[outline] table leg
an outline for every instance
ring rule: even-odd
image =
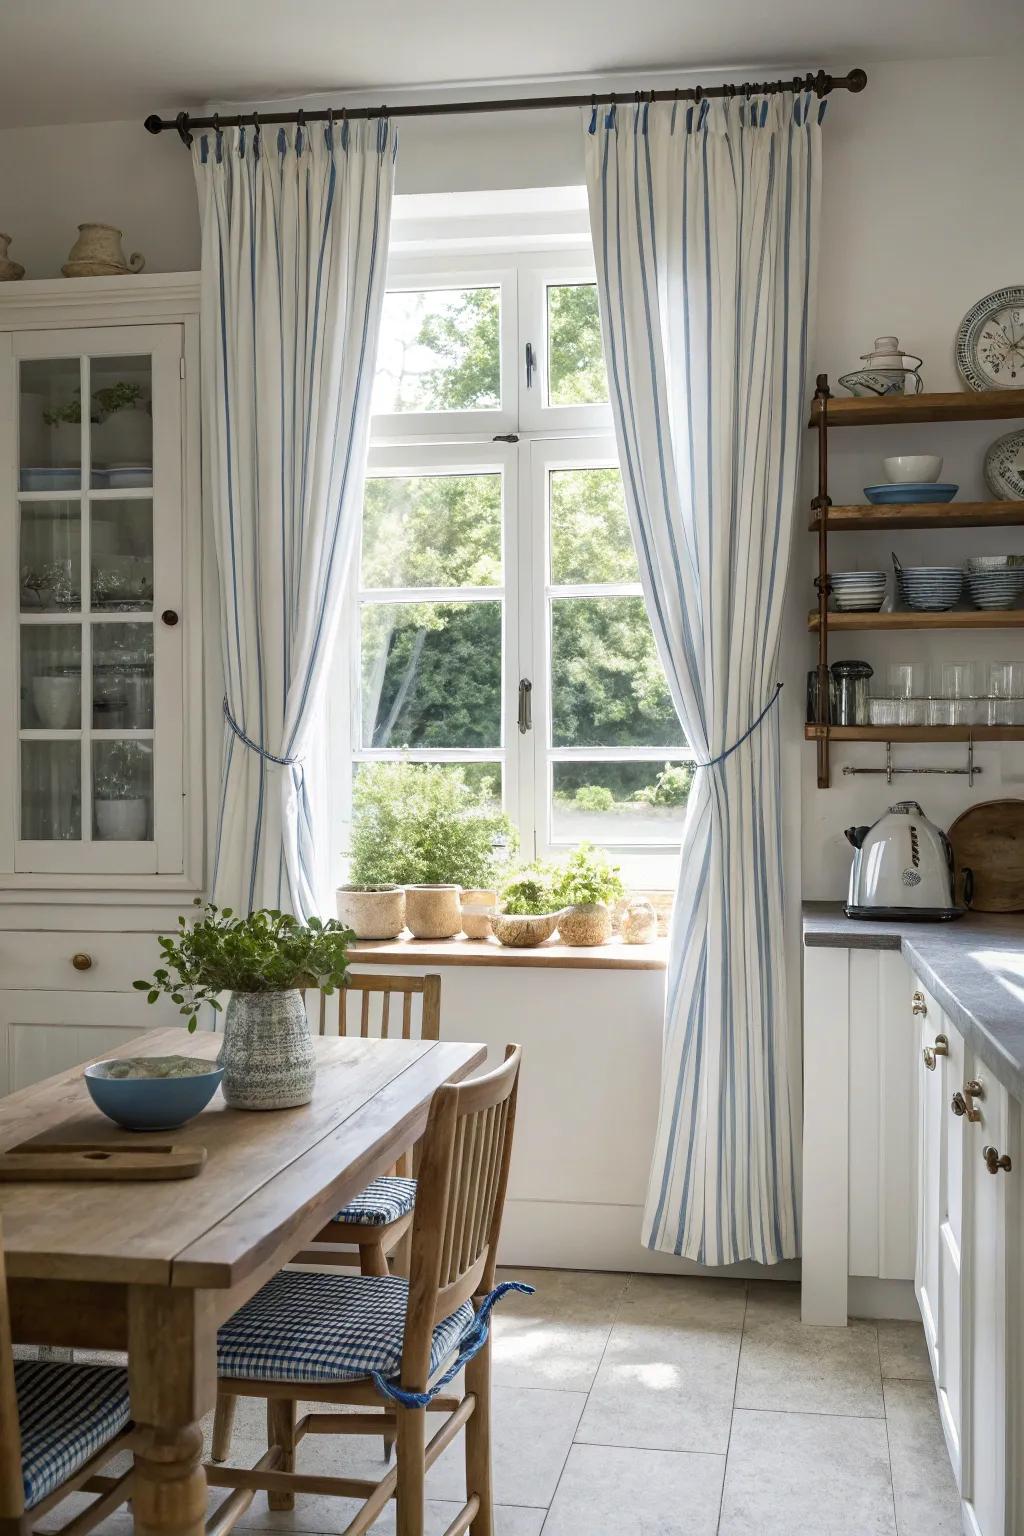
[[[134,1525],[137,1536],[202,1536],[206,1519],[207,1487],[202,1462],[202,1433],[199,1421],[214,1406],[216,1385],[215,1364],[216,1332],[211,1311],[200,1292],[141,1286],[130,1289],[128,1311],[128,1352],[132,1413],[142,1441],[135,1455],[136,1478],[133,1490]]]

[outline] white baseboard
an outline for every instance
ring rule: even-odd
[[[797,1259],[770,1266],[749,1262],[723,1267],[704,1266],[687,1259],[648,1250],[641,1243],[642,1207],[635,1206],[536,1201],[509,1199],[505,1207],[499,1257],[502,1264],[512,1266],[671,1274],[694,1274],[741,1278],[757,1278],[798,1282],[801,1268]]]
[[[860,1317],[921,1322],[921,1318],[912,1280],[892,1279],[881,1279],[876,1277],[850,1276],[848,1284],[848,1312],[851,1317]]]

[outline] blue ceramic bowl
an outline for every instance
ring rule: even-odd
[[[106,1075],[110,1061],[86,1067],[84,1073],[87,1088],[96,1107],[111,1120],[128,1130],[147,1131],[165,1131],[180,1127],[200,1113],[211,1100],[223,1077],[223,1069],[212,1065],[209,1071],[194,1075],[162,1078],[123,1077],[117,1078]]]

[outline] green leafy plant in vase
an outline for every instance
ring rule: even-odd
[[[555,869],[544,861],[535,862],[507,876],[499,887],[499,910],[491,919],[494,936],[507,947],[535,947],[552,936],[558,924],[559,915],[554,894]]]
[[[605,852],[583,842],[568,858],[556,875],[553,892],[556,903],[562,909],[557,922],[561,939],[568,945],[589,946],[607,942],[612,933],[614,905],[625,894],[619,867],[612,864]]]
[[[217,1063],[225,1069],[222,1085],[225,1100],[234,1108],[269,1110],[293,1107],[310,1102],[316,1078],[316,1062],[302,991],[312,987],[329,994],[346,984],[349,946],[354,935],[338,921],[312,918],[305,924],[290,914],[262,909],[243,917],[196,899],[200,914],[191,924],[181,915],[176,936],[159,938],[162,962],[151,979],[135,981],[135,988],[146,993],[150,1004],[167,995],[193,1031],[204,1004],[219,1012],[223,993],[229,992],[223,1042]]]
[[[460,889],[478,891],[492,886],[518,842],[510,819],[494,803],[491,782],[486,776],[474,783],[462,764],[421,764],[400,760],[373,764],[361,769],[354,783],[350,883],[338,892],[339,910],[360,937],[375,938],[397,934],[366,930],[382,923],[382,895],[391,894],[390,923],[396,921],[399,892],[404,895],[404,918],[415,938],[450,938],[462,929]]]
[[[140,841],[145,839],[148,827],[151,796],[145,793],[145,787],[151,783],[152,765],[152,749],[130,738],[115,738],[104,744],[103,754],[97,763],[94,791],[94,804],[97,834],[102,840]]]

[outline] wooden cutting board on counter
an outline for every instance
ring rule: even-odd
[[[963,813],[949,828],[948,835],[954,853],[957,891],[962,892],[962,871],[968,868],[973,871],[974,888],[969,907],[978,912],[1003,913],[1024,911],[1024,799],[1006,799],[982,803]]]

